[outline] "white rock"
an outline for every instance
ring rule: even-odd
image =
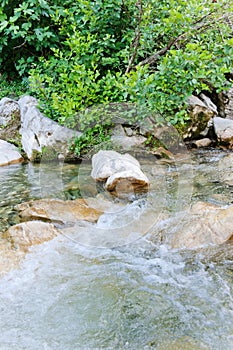
[[[205,103],[206,107],[207,107],[214,112],[215,115],[219,114],[218,113],[217,106],[213,103],[211,99],[204,94],[202,93],[201,92],[200,96],[203,102]]]
[[[22,136],[22,144],[23,148],[27,155],[30,160],[33,160],[37,155],[42,153],[44,147],[48,147],[53,150],[55,154],[59,154],[67,155],[69,148],[69,141],[72,137],[81,135],[81,133],[75,131],[61,126],[54,121],[46,117],[41,113],[37,107],[38,104],[36,99],[30,96],[23,96],[18,102],[20,107],[21,117],[21,127],[20,132]]]
[[[91,175],[95,180],[100,181],[106,181],[105,188],[113,194],[119,197],[124,197],[129,195],[127,194],[142,192],[148,190],[149,185],[149,181],[146,175],[142,171],[139,163],[135,158],[128,154],[123,155],[117,152],[113,151],[100,151],[92,157],[92,171]]]
[[[213,120],[215,133],[217,137],[219,143],[229,147],[230,148],[232,148],[233,144],[233,120],[218,117],[214,117]]]
[[[0,102],[0,125],[4,126],[4,127],[8,125],[11,120],[15,117],[19,116],[20,111],[19,110],[19,106],[17,102],[11,99],[4,97],[6,98],[1,99]]]
[[[17,163],[21,162],[23,159],[16,146],[13,145],[3,140],[0,140],[0,166],[2,166]]]
[[[100,151],[92,157],[92,170],[91,174],[92,178],[93,178],[98,181],[103,181],[107,180],[107,178],[116,173],[119,172],[126,170],[133,167],[137,169],[141,167],[138,161],[133,157],[129,154],[125,154],[123,155],[117,152],[113,151]]]

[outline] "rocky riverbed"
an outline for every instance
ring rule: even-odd
[[[148,177],[150,186],[148,191],[129,199],[118,198],[107,191],[91,177],[92,166],[90,162],[75,164],[58,163],[16,164],[0,168],[2,190],[0,194],[2,239],[0,243],[1,259],[0,299],[1,303],[0,318],[1,333],[0,349],[23,348],[30,350],[41,350],[41,343],[45,349],[58,350],[115,348],[168,349],[179,349],[185,344],[186,349],[232,350],[232,262],[233,246],[230,240],[232,215],[223,215],[231,210],[233,194],[229,178],[231,171],[231,152],[216,150],[191,151],[172,159],[158,158],[153,155],[138,157],[143,173]],[[205,234],[206,227],[219,235],[224,241],[213,241],[211,235],[198,236],[201,228]],[[77,211],[80,204],[83,216],[77,221]],[[219,227],[219,211],[225,227]],[[195,240],[189,240],[196,229]]]

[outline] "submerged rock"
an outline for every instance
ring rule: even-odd
[[[8,239],[14,249],[18,249],[24,252],[27,252],[28,248],[33,245],[37,245],[50,240],[61,233],[55,228],[53,224],[39,221],[30,221],[15,225],[11,227],[5,232],[4,237]]]
[[[142,171],[139,162],[135,158],[128,154],[123,155],[117,152],[113,151],[100,151],[92,157],[92,169],[91,176],[97,181],[106,181],[105,188],[110,192],[115,195],[119,197],[123,197],[131,193],[136,193],[148,190],[149,185],[149,181],[146,175]]]
[[[220,180],[230,186],[233,186],[233,154],[231,153],[220,159],[218,166],[220,178]]]
[[[25,254],[23,251],[17,250],[12,249],[10,242],[9,242],[4,239],[0,239],[0,276],[2,276],[11,270],[14,269],[18,268],[25,256]]]
[[[170,232],[168,239],[167,237],[168,242],[172,248],[187,248],[189,249],[198,248],[212,244],[217,245],[225,243],[233,237],[233,205],[226,207],[219,207],[212,204],[201,202],[198,203],[194,204],[192,208],[184,213],[180,218],[175,218],[176,222],[171,222],[168,228]]]
[[[21,162],[23,159],[16,146],[13,145],[3,140],[0,140],[0,166],[2,166],[17,163]]]
[[[25,221],[28,220],[41,220],[55,223],[64,224],[74,223],[79,220],[82,220],[92,222],[96,222],[103,211],[93,208],[89,207],[87,202],[83,199],[70,200],[66,201],[61,200],[57,199],[43,199],[39,200],[31,201],[17,205],[16,208],[19,212],[20,217]]]
[[[183,337],[175,339],[167,340],[157,346],[156,347],[157,350],[210,350],[208,346],[199,341],[188,336],[183,336]],[[155,343],[156,345],[156,340]]]

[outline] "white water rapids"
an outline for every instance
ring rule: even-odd
[[[213,247],[200,252],[171,250],[164,245],[152,241],[149,232],[131,238],[123,244],[88,245],[80,240],[88,230],[89,237],[97,237],[97,230],[105,228],[116,235],[117,229],[121,235],[121,226],[114,215],[106,215],[101,217],[97,225],[87,224],[73,232],[71,236],[60,236],[53,240],[31,249],[20,269],[11,271],[0,279],[0,350],[116,350],[120,349],[145,350],[178,350],[194,349],[233,350],[233,280],[232,245],[225,245],[220,252]],[[23,187],[27,186],[24,200],[34,196],[39,197],[39,188],[36,175],[37,170],[36,166],[28,184],[28,166],[18,166],[7,174],[5,169],[1,176],[2,190],[1,194],[2,212],[6,217],[5,207],[13,206],[13,201],[20,201]],[[218,182],[213,181],[216,159],[207,157],[199,162],[194,172],[198,172],[194,181],[193,199],[211,199],[215,192],[222,193],[226,190],[226,202],[230,191]],[[177,208],[177,198],[184,198],[185,182],[181,179],[182,185],[176,198],[173,198],[172,187],[175,177],[170,178],[165,192],[160,187],[160,195],[168,205],[166,210],[174,211],[172,204]],[[129,204],[124,214],[124,221],[135,217],[143,206],[141,201]],[[12,220],[13,214],[8,214],[8,220]],[[135,224],[135,236],[138,231]],[[53,170],[49,165],[49,173]]]

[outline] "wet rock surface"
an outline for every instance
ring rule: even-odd
[[[226,208],[222,208],[212,204],[200,202],[192,206],[190,210],[181,215],[180,222],[174,223],[173,221],[172,227],[168,228],[169,233],[168,242],[172,248],[183,248],[194,249],[213,244],[214,245],[223,244],[232,238],[233,234],[233,205]]]
[[[79,220],[82,220],[92,222],[96,222],[102,213],[102,212],[96,209],[89,207],[87,202],[83,199],[78,199],[71,201],[69,200],[65,201],[57,199],[41,199],[20,204],[15,207],[19,212],[20,217],[25,221],[30,220],[41,220],[55,223],[60,224],[72,224]]]
[[[13,145],[3,140],[0,140],[0,166],[4,166],[6,165],[18,163],[24,160],[23,159],[23,158],[16,147]]]
[[[213,118],[214,128],[219,144],[222,145],[226,146],[231,149],[232,149],[233,145],[233,120],[218,117],[214,117],[216,118]]]
[[[105,188],[110,192],[119,197],[123,197],[128,194],[133,193],[139,193],[148,190],[149,186],[149,181],[146,175],[142,171],[139,162],[133,157],[129,154],[121,154],[117,152],[113,151],[100,151],[92,157],[92,171],[91,176],[97,181],[106,181]]]
[[[50,240],[54,238],[60,234],[59,230],[55,228],[53,224],[39,221],[30,221],[18,224],[11,227],[5,232],[4,236],[11,244],[13,248],[27,253],[29,246],[40,244]]]
[[[197,150],[192,156],[197,160],[193,162],[183,155],[176,156],[172,159],[159,159],[151,155],[146,159],[140,159],[140,163],[150,182],[150,192],[131,201],[119,199],[110,195],[107,191],[98,192],[97,183],[93,180],[94,194],[84,199],[66,200],[52,198],[29,200],[32,196],[41,196],[43,187],[43,193],[53,197],[61,193],[60,182],[56,183],[53,178],[57,179],[61,171],[60,165],[53,166],[44,163],[40,166],[18,165],[1,168],[2,197],[0,204],[1,226],[2,231],[16,228],[22,243],[25,236],[25,248],[21,242],[22,252],[30,248],[30,236],[22,234],[25,227],[35,230],[37,224],[28,222],[35,221],[39,223],[52,225],[61,232],[71,237],[76,233],[78,242],[91,245],[98,245],[105,246],[105,242],[116,245],[132,241],[152,232],[152,241],[168,244],[172,248],[181,249],[202,249],[203,247],[221,245],[230,240],[232,232],[232,205],[233,200],[230,183],[225,181],[224,174],[230,176],[231,172],[232,153],[226,152]],[[65,164],[62,173],[67,172],[63,179],[65,183],[74,185],[77,181],[82,194],[82,184],[87,185],[90,177],[91,169],[91,164],[87,164],[88,168],[83,169],[83,179],[77,175],[78,170],[77,166]],[[18,250],[8,244],[4,256],[12,257]],[[105,169],[99,168],[101,176],[109,175],[109,164]],[[137,167],[139,163],[133,156],[132,164]],[[115,169],[119,169],[122,163],[115,163]],[[39,242],[46,241],[46,237],[42,235]],[[202,201],[190,207],[190,203]],[[54,237],[48,233],[49,240]],[[54,183],[58,193],[55,192]]]
[[[227,155],[220,160],[218,166],[219,172],[221,173],[222,181],[228,185],[231,186],[233,186],[233,153],[231,153]]]

